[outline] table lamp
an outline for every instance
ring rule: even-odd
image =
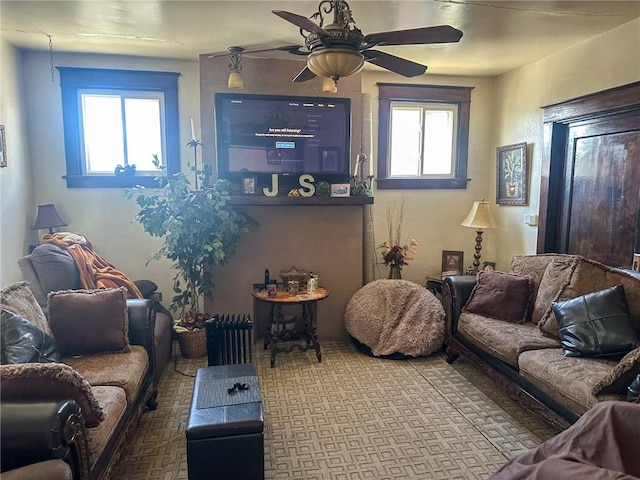
[[[474,272],[478,272],[480,264],[482,237],[483,230],[497,228],[497,224],[494,219],[490,209],[490,204],[483,199],[480,201],[475,201],[468,215],[461,223],[461,225],[466,227],[475,228],[477,233],[473,267]]]
[[[64,226],[68,225],[59,215],[55,208],[54,204],[45,204],[41,205],[38,205],[38,211],[36,220],[31,230],[47,229],[51,235],[54,227]]]

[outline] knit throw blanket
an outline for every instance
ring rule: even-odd
[[[113,288],[126,287],[128,298],[144,298],[133,281],[125,274],[113,266],[93,250],[90,241],[81,235],[65,232],[57,232],[43,235],[42,239],[43,243],[51,243],[67,250],[76,263],[80,274],[80,278],[83,288],[90,290],[100,288]]]

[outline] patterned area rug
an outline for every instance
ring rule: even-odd
[[[361,354],[348,342],[323,342],[322,363],[318,363],[314,351],[279,354],[275,368],[270,369],[268,352],[256,348],[256,360],[265,409],[265,477],[270,480],[335,479],[471,479],[486,478],[516,453],[534,447],[558,432],[537,421],[494,387],[490,380],[461,358],[449,366],[440,354],[412,360],[381,360]],[[158,410],[144,414],[140,426],[122,458],[112,471],[112,480],[187,480],[185,427],[194,379],[176,372],[171,364],[166,370],[161,381]],[[178,358],[176,370],[193,375],[197,369],[206,365],[206,358],[189,360]]]

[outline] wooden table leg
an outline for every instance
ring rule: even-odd
[[[280,321],[282,305],[278,304],[274,304],[272,308],[272,314],[271,327],[269,331],[270,341],[270,365],[272,369],[275,365],[277,350],[278,334],[280,327]]]
[[[266,350],[269,346],[270,342],[271,331],[273,326],[274,304],[270,304],[270,310],[269,315],[267,321],[267,325],[264,338],[264,348],[262,349]]]
[[[313,308],[316,302],[309,302],[302,305],[303,309],[303,317],[305,329],[305,333],[307,341],[307,344],[312,343],[315,350],[318,361],[321,362],[321,353],[320,344],[318,340],[317,333],[317,323],[315,318],[313,314],[314,309]]]

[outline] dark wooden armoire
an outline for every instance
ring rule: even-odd
[[[541,177],[540,218],[537,249],[538,253],[549,252],[579,254],[612,266],[631,268],[633,252],[640,252],[640,81],[564,102],[544,107],[544,148]]]

